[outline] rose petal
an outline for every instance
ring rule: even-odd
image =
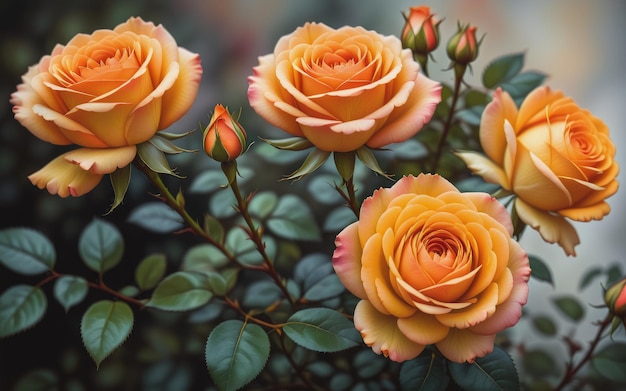
[[[478,324],[494,314],[496,310],[496,305],[498,301],[498,288],[497,284],[493,283],[490,286],[482,292],[478,297],[478,301],[470,306],[463,309],[456,310],[448,313],[435,315],[438,321],[447,327],[461,329],[467,328]]]
[[[496,335],[477,335],[468,330],[451,329],[447,337],[436,344],[440,352],[449,360],[460,363],[466,362],[473,363],[476,358],[484,356],[493,351],[494,343]]]
[[[84,170],[96,174],[109,174],[120,168],[127,166],[134,158],[136,154],[136,146],[133,145],[125,147],[102,149],[94,149],[82,148],[74,150],[63,155],[68,162],[79,165]]]
[[[360,276],[361,264],[361,256],[362,252],[358,236],[357,223],[355,222],[348,226],[337,235],[335,242],[336,248],[333,254],[332,260],[334,269],[342,284],[352,293],[356,296],[362,299],[367,298]]]
[[[490,159],[478,153],[472,152],[455,152],[455,155],[463,161],[471,171],[480,176],[487,182],[499,185],[506,190],[510,190],[510,186],[508,178],[502,168],[497,165]]]
[[[518,110],[511,96],[499,87],[494,93],[492,100],[485,108],[481,117],[479,136],[481,145],[487,156],[499,166],[503,166],[503,160],[507,142],[502,131],[505,121],[514,124],[518,114]]]
[[[408,338],[417,344],[426,345],[432,344],[440,341],[448,335],[450,329],[438,321],[435,316],[426,314],[419,312],[415,312],[412,316],[398,319],[397,325],[401,332]]]
[[[63,198],[67,197],[71,195],[75,197],[82,196],[95,188],[102,178],[102,174],[95,174],[84,170],[80,167],[66,160],[66,153],[56,158],[41,169],[28,177],[32,184],[41,189],[46,188],[50,194],[57,195]]]

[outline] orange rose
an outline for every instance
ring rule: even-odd
[[[405,177],[389,188],[378,190],[362,204],[359,221],[347,227],[337,236],[333,262],[336,273],[347,289],[361,299],[354,311],[354,325],[361,333],[365,343],[394,361],[404,361],[418,356],[427,345],[434,344],[445,357],[456,362],[471,361],[492,351],[496,333],[517,323],[527,299],[530,271],[528,257],[516,241],[511,238],[513,227],[506,208],[486,193],[461,193],[449,182],[440,176],[422,174],[417,177]]]
[[[112,30],[99,30],[90,35],[78,34],[64,46],[58,44],[50,55],[45,56],[22,77],[23,82],[11,96],[15,118],[38,138],[57,145],[75,144],[82,147],[62,155],[29,177],[32,183],[62,197],[83,195],[94,188],[103,176],[129,164],[136,155],[136,145],[147,141],[159,130],[165,129],[187,112],[196,97],[202,71],[198,55],[178,47],[174,39],[161,25],[156,26],[139,18],[132,18]]]
[[[259,58],[260,63],[249,80],[248,96],[251,105],[258,114],[273,125],[293,135],[306,138],[320,150],[343,152],[353,151],[365,145],[374,148],[379,148],[389,144],[404,141],[416,134],[432,116],[440,99],[440,85],[419,73],[419,66],[413,59],[410,49],[403,50],[398,37],[386,36],[358,27],[345,27],[335,30],[323,24],[308,23],[278,41],[274,53]]]
[[[243,153],[246,146],[246,133],[242,126],[234,119],[226,108],[222,104],[217,104],[209,124],[205,130],[203,136],[203,144],[204,150],[208,156],[217,161],[222,162],[232,161],[238,157]]]
[[[436,18],[430,12],[430,7],[421,5],[416,7],[410,7],[410,12],[408,16],[405,16],[406,21],[401,36],[403,42],[405,47],[410,49],[417,54],[427,54],[435,50],[439,44],[439,24],[442,22]]]
[[[598,220],[610,212],[610,207],[604,200],[618,190],[617,176],[618,166],[614,160],[615,148],[610,138],[607,126],[589,112],[578,107],[572,99],[547,87],[540,87],[529,94],[518,109],[509,94],[498,89],[483,113],[480,126],[480,141],[488,159],[476,153],[466,152],[458,154],[471,169],[490,182],[498,184],[516,195],[515,208],[520,219],[539,231],[545,241],[558,243],[568,255],[575,255],[574,247],[580,242],[574,227],[564,218],[580,221]]]

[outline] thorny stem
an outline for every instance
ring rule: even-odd
[[[432,168],[432,173],[436,173],[437,171],[441,155],[443,151],[447,137],[451,127],[452,121],[454,117],[455,109],[460,93],[464,70],[461,72],[457,72],[455,68],[455,82],[453,94],[451,103],[444,127],[438,145],[435,155]]]
[[[248,211],[248,201],[242,195],[237,182],[236,165],[236,160],[222,163],[222,168],[229,182],[229,185],[236,199],[239,212],[244,219],[248,227],[247,232],[249,236],[254,242],[258,252],[262,256],[264,263],[264,270],[274,281],[290,304],[293,309],[295,307],[295,303],[292,297],[275,268],[265,249],[265,245],[262,239],[262,230],[256,227]]]
[[[354,182],[352,176],[348,180],[344,180],[344,185],[346,189],[347,193],[343,191],[340,187],[336,186],[337,191],[338,191],[342,198],[346,201],[347,205],[352,211],[358,219],[359,215],[360,208],[356,196]]]
[[[594,339],[590,342],[588,351],[578,363],[574,367],[573,358],[567,363],[565,375],[561,381],[553,391],[560,391],[573,379],[575,375],[591,358],[595,350],[603,336],[603,334],[607,326],[611,324],[613,317],[612,313],[608,313],[605,319],[598,323],[599,327]]]

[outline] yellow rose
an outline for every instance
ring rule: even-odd
[[[487,157],[471,152],[458,153],[470,169],[482,176],[487,181],[498,184],[516,195],[515,208],[520,219],[539,231],[543,239],[551,243],[557,242],[568,255],[575,255],[574,247],[580,242],[573,225],[564,218],[580,221],[599,220],[609,213],[610,207],[604,200],[617,191],[618,164],[614,161],[615,147],[610,139],[607,126],[588,111],[579,108],[571,98],[544,86],[538,88],[529,94],[518,109],[509,94],[499,89],[495,93],[493,99],[484,110],[480,126],[480,140]]]
[[[417,177],[404,177],[390,188],[380,189],[363,202],[358,221],[347,227],[337,236],[333,262],[336,273],[347,289],[362,300],[355,307],[354,322],[364,340],[377,354],[382,353],[395,361],[409,360],[419,355],[427,345],[434,344],[445,357],[456,362],[469,362],[492,351],[496,333],[517,323],[527,299],[530,270],[528,257],[516,241],[511,238],[513,227],[507,211],[497,200],[484,193],[461,193],[449,182],[440,176],[422,174]]]
[[[248,98],[253,109],[268,122],[292,135],[306,138],[320,150],[343,152],[353,151],[365,145],[375,149],[393,143],[405,141],[417,133],[431,118],[440,99],[441,85],[420,74],[418,64],[413,60],[411,50],[402,48],[401,42],[397,37],[386,36],[358,27],[344,27],[335,30],[323,24],[307,23],[292,33],[281,38],[278,42],[273,53],[259,58],[260,64],[254,68],[254,74],[249,79]]]
[[[159,130],[165,129],[187,112],[196,97],[202,72],[199,56],[177,46],[173,37],[160,25],[156,26],[139,18],[131,18],[112,30],[97,30],[92,35],[78,34],[65,45],[57,45],[50,55],[45,56],[22,77],[23,82],[11,96],[15,118],[39,139],[58,145],[75,144],[82,147],[61,155],[43,168],[29,177],[32,183],[62,197],[83,195],[94,188],[103,176],[129,164],[136,155],[136,145],[147,141]]]

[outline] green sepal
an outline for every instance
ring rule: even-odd
[[[355,151],[349,152],[334,152],[334,159],[336,168],[341,177],[346,181],[350,180],[353,177],[355,165]]]
[[[151,170],[157,173],[160,173],[172,175],[180,178],[182,177],[177,174],[171,169],[167,160],[164,153],[148,141],[137,145],[138,155],[141,161]]]
[[[624,327],[626,327],[626,321],[622,320],[620,317],[616,316],[612,319],[611,327],[610,332],[611,339],[612,337],[613,339],[613,335],[620,325],[624,324]]]
[[[195,152],[195,150],[186,149],[178,146],[173,143],[168,139],[156,133],[152,138],[148,140],[154,147],[163,152],[169,154],[177,154],[185,152]]]
[[[313,145],[308,139],[300,137],[294,137],[278,140],[260,139],[278,149],[295,151],[299,151],[307,149],[313,146]]]
[[[187,132],[181,133],[171,133],[163,131],[160,131],[155,134],[158,135],[168,140],[176,140],[187,136],[195,132],[195,130],[192,130]]]
[[[392,179],[390,175],[384,172],[378,163],[374,155],[369,148],[363,146],[356,150],[356,155],[361,162],[367,167],[371,170],[380,175],[381,175],[390,180]]]
[[[282,180],[290,180],[294,179],[297,180],[311,173],[317,169],[326,162],[331,153],[332,152],[327,151],[323,151],[315,148],[309,154],[300,168],[299,168],[291,174]]]
[[[114,200],[109,210],[105,214],[105,216],[109,214],[123,202],[124,198],[129,186],[131,175],[131,166],[130,164],[124,167],[119,168],[109,175],[111,183],[114,193]]]
[[[231,185],[236,181],[237,171],[237,164],[236,160],[232,160],[230,161],[222,162],[221,165],[222,170],[224,173],[227,179],[228,184],[227,182],[226,188],[227,187]]]

